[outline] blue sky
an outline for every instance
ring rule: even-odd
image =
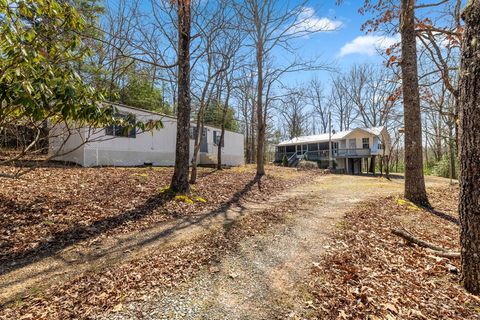
[[[366,18],[366,17],[357,12],[363,1],[345,1],[342,5],[336,6],[334,0],[328,0],[321,3],[311,1],[312,9],[315,10],[314,18],[321,19],[325,19],[322,21],[330,22],[336,27],[335,31],[317,33],[298,40],[296,45],[299,49],[299,55],[305,58],[309,58],[320,56],[320,62],[328,63],[329,66],[334,67],[339,70],[348,70],[352,64],[364,63],[382,64],[383,58],[378,54],[378,50],[383,51],[389,46],[394,43],[397,39],[376,34],[367,34],[360,29]],[[299,82],[305,82],[314,77],[320,78],[327,88],[332,74],[327,71],[313,71],[311,72],[301,72],[289,75],[284,79],[287,84],[292,85]]]
[[[306,8],[312,24],[330,25],[336,29],[335,31],[320,32],[296,40],[295,45],[298,55],[305,60],[320,56],[319,62],[337,70],[348,70],[353,63],[372,63],[381,64],[383,60],[375,50],[379,49],[383,51],[396,40],[392,38],[373,34],[367,34],[360,30],[366,17],[357,12],[364,0],[346,0],[340,5],[336,5],[334,0],[311,0]],[[281,81],[289,86],[307,82],[314,77],[318,78],[324,83],[324,88],[328,89],[332,74],[328,71],[304,71],[285,75]],[[118,0],[104,0],[107,7],[114,8],[118,6]],[[143,1],[141,6],[147,13],[151,11],[149,1]],[[277,61],[282,59],[282,52],[277,52]],[[302,0],[292,0],[291,4]],[[279,0],[279,4],[283,4],[283,0]]]

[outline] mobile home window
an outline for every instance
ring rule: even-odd
[[[121,137],[136,138],[136,129],[134,128],[130,128],[126,126],[116,125],[111,125],[106,127],[105,128],[105,134],[111,136]],[[116,113],[115,116],[117,118],[122,118],[132,126],[135,126],[136,122],[136,120],[135,115],[122,113]]]
[[[362,138],[362,148],[364,149],[368,149],[369,147],[369,138]]]
[[[221,134],[221,132],[219,131],[213,131],[213,135],[214,145],[218,146],[220,142]],[[224,141],[222,141],[222,147],[224,147]]]
[[[191,140],[195,139],[195,135],[197,134],[197,128],[196,126],[192,126],[190,127],[189,136]],[[203,131],[202,138],[206,137],[207,129],[208,128],[204,128]]]

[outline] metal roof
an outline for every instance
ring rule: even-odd
[[[289,140],[283,141],[276,146],[283,146],[303,144],[313,143],[328,142],[329,140],[329,133],[324,134],[305,136],[296,137]],[[383,125],[379,127],[361,128],[356,128],[348,130],[337,132],[332,135],[331,139],[335,141],[336,140],[340,140],[345,138],[351,133],[359,130],[364,131],[376,136],[379,136],[385,128]]]

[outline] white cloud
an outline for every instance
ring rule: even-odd
[[[315,10],[310,7],[302,7],[302,9],[298,16],[296,23],[290,28],[289,33],[305,33],[309,32],[330,31],[334,31],[340,29],[343,25],[341,21],[333,20],[329,18],[325,17],[319,17],[315,14]]]
[[[372,56],[378,53],[378,50],[384,50],[396,43],[398,39],[394,37],[373,35],[364,35],[356,38],[352,41],[347,43],[342,47],[338,56],[341,57],[351,54],[363,54]]]

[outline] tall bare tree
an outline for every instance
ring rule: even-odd
[[[190,44],[191,36],[190,32],[191,28],[191,5],[190,0],[175,0],[178,17],[178,69],[177,90],[178,94],[177,121],[176,147],[174,172],[172,177],[171,188],[174,192],[185,193],[189,191],[189,183],[188,179],[189,167],[189,137],[191,108],[190,85]]]
[[[425,187],[423,169],[422,146],[422,126],[420,110],[420,98],[418,82],[417,53],[416,44],[415,21],[414,10],[415,0],[401,0],[400,24],[401,42],[402,57],[401,61],[402,81],[404,108],[405,138],[405,197],[409,200],[417,204],[424,206],[430,206]]]
[[[252,68],[248,64],[241,67],[239,71],[239,77],[237,85],[234,91],[235,99],[239,100],[239,113],[244,130],[245,138],[245,153],[246,163],[250,164],[255,162],[256,154],[255,142],[256,138],[255,130],[256,126],[256,118],[255,107],[256,103],[255,76],[251,70]]]
[[[196,111],[196,129],[194,132],[194,146],[193,155],[191,161],[191,166],[190,183],[195,183],[197,176],[197,160],[203,138],[204,124],[204,116],[205,110],[212,100],[213,92],[217,85],[220,75],[226,70],[228,61],[219,49],[220,45],[222,30],[226,28],[223,6],[208,17],[208,21],[202,21],[203,25],[196,26],[197,31],[202,43],[203,50],[202,54],[203,65],[200,82],[200,95],[197,100],[198,104],[198,108]],[[197,65],[201,63],[197,61]]]
[[[355,122],[359,115],[359,111],[355,108],[350,96],[347,92],[348,89],[345,75],[339,75],[332,79],[332,83],[331,92],[328,101],[332,108],[332,112],[339,126],[340,131],[346,130],[350,129],[351,125]]]
[[[287,88],[284,96],[279,101],[278,109],[286,124],[285,133],[289,139],[305,135],[308,129],[308,124],[311,113],[306,110],[307,104],[306,102],[307,98],[305,91],[300,87],[296,88]]]
[[[310,81],[308,93],[308,99],[310,103],[314,107],[315,111],[315,115],[319,116],[321,128],[321,133],[327,133],[329,124],[329,120],[330,104],[326,101],[323,87],[319,79],[314,78]]]
[[[265,148],[267,125],[269,96],[272,92],[274,84],[284,73],[307,69],[305,62],[298,59],[295,55],[295,50],[292,46],[292,41],[311,33],[328,29],[326,25],[311,24],[314,13],[308,6],[308,2],[304,1],[294,4],[277,0],[246,0],[236,3],[237,12],[241,19],[241,28],[248,36],[250,40],[250,45],[255,51],[256,99],[257,143],[256,149],[257,167],[257,176],[263,176],[265,172]],[[273,66],[272,61],[274,54],[274,50],[284,50],[295,58],[285,66],[277,67]],[[311,63],[307,68],[312,69]]]

